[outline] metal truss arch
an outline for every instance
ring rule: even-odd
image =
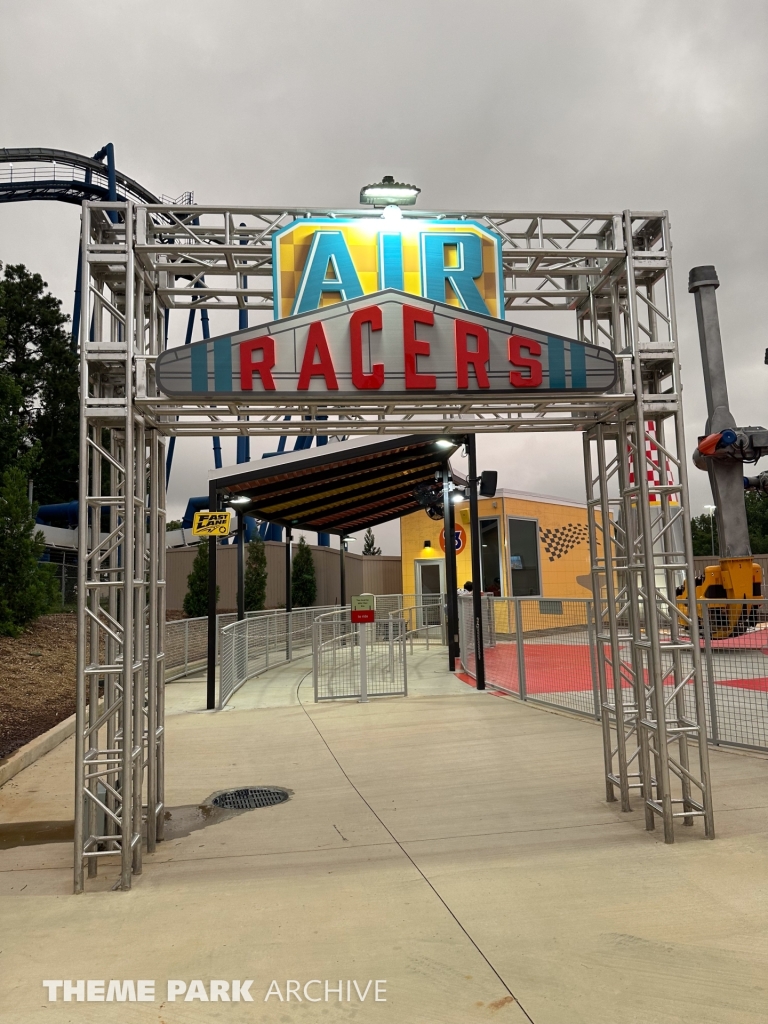
[[[661,819],[666,842],[674,840],[675,826],[703,818],[705,835],[714,835],[697,618],[675,604],[675,587],[684,576],[695,593],[668,219],[666,212],[604,211],[590,214],[465,212],[445,215],[403,210],[404,218],[443,216],[476,220],[500,236],[504,273],[505,310],[572,312],[579,340],[609,348],[619,362],[619,383],[606,395],[398,403],[360,406],[319,397],[280,407],[264,399],[177,401],[158,394],[153,363],[165,346],[166,310],[197,308],[272,311],[272,237],[281,227],[306,216],[373,217],[379,212],[119,202],[83,205],[81,452],[78,702],[76,770],[75,889],[80,890],[102,856],[120,856],[122,888],[141,867],[142,834],[150,851],[161,836],[163,792],[163,701],[165,500],[164,437],[177,435],[368,434],[575,431],[583,432],[593,586],[596,604],[607,797],[629,810],[633,789],[639,793],[649,829]]]

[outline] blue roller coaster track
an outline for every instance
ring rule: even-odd
[[[79,205],[84,201],[104,201],[127,200],[143,203],[155,204],[163,201],[137,182],[115,169],[113,144],[109,143],[91,158],[69,151],[44,148],[0,148],[0,203],[36,200],[52,200]]]
[[[113,143],[108,143],[91,157],[69,151],[47,148],[0,148],[0,203],[31,201],[58,201],[80,206],[85,201],[130,201],[147,204],[157,204],[170,201],[164,196],[159,197],[116,168]],[[77,271],[72,321],[72,344],[77,349],[80,321],[80,286],[82,251],[78,249]],[[250,462],[250,438],[237,438],[237,463]],[[282,529],[274,524],[261,523],[258,532],[263,538],[281,540]],[[166,465],[166,481],[170,479],[176,439],[171,436]],[[213,437],[214,468],[221,468],[221,451],[219,438]],[[191,309],[184,344],[191,343],[196,310]],[[312,443],[311,435],[296,437],[295,450],[307,449]],[[209,337],[208,312],[201,308],[201,326],[204,339]],[[188,192],[170,202],[192,204],[194,193]],[[248,311],[240,310],[239,329],[248,328]],[[284,452],[286,439],[283,435],[279,440],[277,453],[266,453],[263,457]],[[325,547],[330,544],[330,535],[318,534],[318,542]],[[328,438],[318,436],[317,444],[325,444]],[[207,502],[207,498],[199,498],[189,502]]]

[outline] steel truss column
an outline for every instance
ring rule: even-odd
[[[598,654],[598,676],[604,749],[606,800],[615,801],[615,788],[619,788],[622,811],[630,811],[630,789],[641,785],[639,767],[630,772],[638,753],[636,748],[630,753],[631,740],[637,735],[637,710],[633,700],[634,676],[623,656],[626,643],[631,639],[628,611],[627,552],[626,530],[622,527],[621,499],[611,495],[609,489],[618,476],[620,460],[606,448],[611,444],[607,427],[600,425],[584,435],[584,461],[586,481],[591,562]],[[596,449],[597,476],[594,471],[592,441]],[[626,693],[628,681],[631,689]]]
[[[164,705],[163,700],[165,521],[164,443],[135,404],[147,391],[147,363],[160,352],[164,338],[163,312],[150,279],[138,270],[133,256],[136,209],[130,202],[83,205],[80,344],[81,383],[77,699],[74,889],[82,892],[86,863],[89,877],[96,875],[99,858],[119,858],[120,868],[115,888],[130,889],[132,874],[142,871],[142,835],[151,851],[162,834]]]
[[[578,312],[582,338],[609,345],[623,364],[623,391],[631,384],[635,398],[612,423],[598,424],[584,434],[593,588],[595,595],[606,787],[609,801],[619,791],[623,810],[629,809],[630,789],[640,789],[648,829],[654,828],[657,816],[662,821],[665,842],[674,842],[674,821],[689,825],[702,816],[706,836],[714,837],[705,718],[704,692],[697,616],[677,607],[676,590],[686,576],[690,594],[695,592],[673,287],[667,214],[651,219],[625,212],[622,222],[614,224],[611,246],[616,251],[622,238],[626,261],[590,293]]]

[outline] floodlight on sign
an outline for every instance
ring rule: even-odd
[[[360,204],[365,205],[371,205],[375,207],[402,206],[414,206],[421,189],[409,184],[396,182],[392,175],[385,175],[380,182],[367,185],[362,188],[360,194]]]

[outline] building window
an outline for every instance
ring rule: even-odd
[[[536,520],[509,518],[508,523],[512,595],[516,597],[541,596],[538,535],[538,524]]]
[[[502,591],[501,580],[500,541],[499,532],[499,519],[480,519],[482,591],[495,596],[501,596]]]

